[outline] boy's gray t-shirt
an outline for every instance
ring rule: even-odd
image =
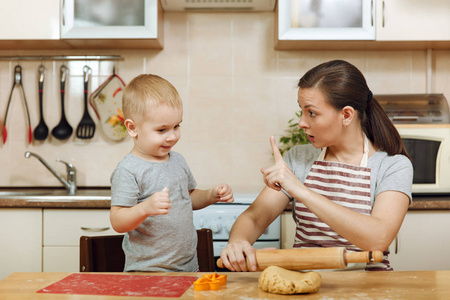
[[[114,171],[111,177],[111,206],[118,206],[131,207],[145,200],[156,192],[162,191],[165,187],[169,187],[169,195],[172,206],[166,215],[151,215],[137,228],[125,234],[123,248],[126,255],[126,261],[124,271],[194,272],[198,270],[198,263],[196,250],[197,244],[197,234],[193,222],[192,204],[189,191],[196,187],[196,182],[184,158],[178,153],[171,151],[169,160],[164,162],[150,162],[143,160],[132,154],[127,154]]]
[[[397,155],[389,156],[386,152],[378,151],[368,158],[368,166],[371,170],[370,187],[372,208],[375,199],[379,194],[385,191],[398,191],[407,195],[411,201],[412,197],[411,195],[412,189],[413,169],[411,161],[405,155]],[[319,156],[321,149],[314,148],[310,143],[306,145],[298,145],[289,150],[284,157],[285,162],[299,179],[304,182],[314,162]]]

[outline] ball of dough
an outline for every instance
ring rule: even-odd
[[[287,270],[276,266],[270,266],[261,273],[259,280],[259,287],[263,290],[270,293],[281,294],[315,293],[319,290],[321,283],[321,275],[315,272],[303,272]]]

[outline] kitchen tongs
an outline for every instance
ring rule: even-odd
[[[20,65],[16,65],[14,69],[15,70],[14,77],[14,82],[10,93],[8,102],[5,114],[3,125],[3,143],[5,144],[7,138],[7,134],[6,123],[10,105],[14,89],[17,85],[21,93],[24,103],[26,111],[28,124],[28,140],[29,144],[31,144],[32,138],[32,134],[30,118],[29,110],[22,83],[22,68]]]

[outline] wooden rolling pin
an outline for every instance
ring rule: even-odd
[[[257,271],[261,271],[270,266],[276,266],[292,270],[304,270],[327,269],[342,269],[346,268],[348,263],[357,263],[380,262],[383,260],[383,255],[381,251],[347,252],[345,248],[341,247],[336,247],[334,248],[304,248],[292,249],[270,250],[256,250],[255,252],[257,264]],[[219,258],[217,261],[217,267],[224,268],[222,260]]]

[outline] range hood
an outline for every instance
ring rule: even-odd
[[[450,123],[450,119],[449,106],[447,100],[443,94],[400,94],[396,95],[375,95],[375,97],[383,108],[390,119],[396,124],[446,124]]]
[[[162,7],[164,11],[249,11],[247,12],[256,11],[275,11],[276,0],[161,0]]]

